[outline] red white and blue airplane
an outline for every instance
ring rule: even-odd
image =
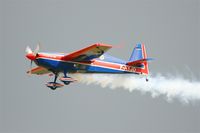
[[[112,46],[107,44],[97,43],[77,51],[70,53],[54,53],[38,52],[39,50],[39,44],[33,52],[29,47],[26,48],[26,52],[27,52],[26,56],[30,61],[31,59],[31,67],[33,61],[38,66],[35,68],[31,69],[26,73],[33,74],[41,75],[45,74],[54,75],[55,77],[53,82],[49,82],[45,85],[53,90],[57,88],[64,86],[63,84],[59,83],[56,82],[58,77],[60,73],[63,73],[63,75],[60,79],[65,85],[69,85],[71,83],[76,81],[76,79],[74,79],[68,76],[69,73],[100,73],[125,74],[129,73],[141,75],[145,75],[146,77],[146,81],[148,81],[147,75],[149,74],[148,65],[148,61],[152,59],[151,58],[147,58],[146,50],[145,49],[145,45],[140,43],[136,45],[136,46],[133,51],[129,60],[130,61],[125,61],[114,57],[107,54],[106,53]]]

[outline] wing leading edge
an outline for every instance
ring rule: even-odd
[[[36,67],[26,72],[32,74],[41,75],[50,73],[52,72],[47,69],[43,67],[39,67],[41,66],[37,67]]]

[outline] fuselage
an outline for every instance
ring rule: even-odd
[[[126,65],[126,61],[116,58],[107,54],[104,54],[97,58],[90,60],[86,61],[70,60],[65,60],[61,59],[67,54],[63,53],[47,53],[41,52],[43,53],[38,53],[35,62],[38,66],[41,66],[46,68],[51,71],[56,72],[60,72],[75,73],[79,72],[80,73],[127,73],[142,74],[139,70],[142,68],[131,67],[133,66]]]

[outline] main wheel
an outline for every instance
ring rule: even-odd
[[[50,87],[51,90],[56,90],[57,87],[55,86]]]
[[[69,85],[71,83],[67,81],[63,81],[63,82],[65,85]]]

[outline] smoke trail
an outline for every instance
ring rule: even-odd
[[[150,77],[150,81],[148,82],[145,81],[144,77],[141,77],[137,75],[136,76],[127,74],[128,75],[124,75],[114,74],[115,75],[109,74],[75,74],[71,76],[79,80],[79,82],[89,84],[96,84],[101,86],[102,87],[108,87],[112,89],[118,88],[122,88],[131,92],[135,90],[139,91],[143,93],[150,93],[152,97],[165,96],[167,100],[168,101],[172,101],[173,99],[177,99],[181,101],[182,102],[187,103],[191,101],[195,101],[200,100],[200,82],[196,81],[190,81],[190,80],[179,77],[165,76],[159,75],[152,77]]]

